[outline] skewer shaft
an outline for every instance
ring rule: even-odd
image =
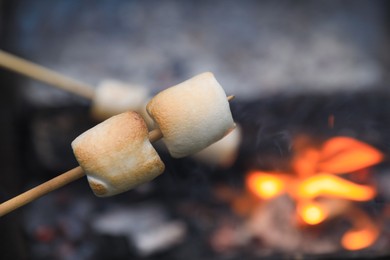
[[[65,76],[46,68],[8,53],[0,50],[0,66],[7,69],[21,74],[29,77],[64,90],[86,98],[88,99],[92,99],[94,95],[94,88],[86,84]]]
[[[44,183],[21,194],[1,204],[0,205],[0,216],[3,216],[20,207],[25,205],[38,198],[54,190],[59,188],[84,176],[84,172],[80,166],[77,167],[62,174]]]

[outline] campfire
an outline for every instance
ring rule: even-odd
[[[278,171],[255,169],[249,171],[245,177],[245,193],[231,199],[233,210],[246,219],[245,230],[246,235],[263,238],[264,222],[270,221],[266,216],[272,214],[274,219],[280,214],[285,214],[289,211],[289,216],[285,217],[296,232],[305,233],[314,239],[319,239],[318,231],[325,230],[334,220],[341,220],[349,226],[337,237],[337,245],[327,246],[317,249],[312,248],[307,252],[328,253],[336,250],[339,245],[342,249],[351,251],[364,249],[369,247],[377,241],[381,233],[380,221],[374,218],[363,209],[364,204],[374,199],[377,194],[376,186],[371,177],[374,172],[373,167],[384,160],[384,156],[379,150],[368,144],[350,137],[336,136],[323,141],[317,141],[313,138],[306,136],[299,136],[294,139],[292,149],[293,153],[289,161],[288,169],[284,171]],[[265,238],[266,242],[283,250],[296,251],[299,246],[283,245],[281,240],[277,241],[270,239],[273,235],[268,233]],[[283,227],[279,227],[279,232],[283,233]],[[290,236],[289,243],[294,240]],[[282,209],[276,205],[283,205]],[[285,202],[290,200],[290,204]],[[290,207],[290,211],[285,209]],[[289,236],[288,232],[284,235]]]

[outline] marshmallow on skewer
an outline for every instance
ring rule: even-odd
[[[237,124],[237,127],[227,135],[217,142],[212,144],[206,148],[199,152],[193,155],[194,158],[199,161],[207,164],[213,166],[218,166],[224,168],[230,167],[235,162],[238,152],[242,137],[242,133],[241,129]]]
[[[140,112],[144,109],[147,98],[148,100],[149,92],[146,88],[139,86],[127,84],[119,81],[113,80],[105,80],[101,82],[95,90],[92,100],[92,105],[91,110],[92,116],[96,119],[100,120],[104,120],[110,117],[124,112],[130,110]]]
[[[164,165],[150,142],[156,141],[165,135],[165,141],[171,154],[176,157],[182,157],[199,151],[220,139],[234,129],[235,125],[232,118],[227,98],[223,90],[211,73],[204,73],[160,93],[148,103],[148,110],[161,129],[155,129],[148,133],[145,121],[137,112],[127,112],[112,117],[83,133],[72,142],[72,147],[76,158],[80,165],[7,201],[0,204],[0,216],[7,214],[20,207],[50,192],[82,177],[86,174],[91,187],[96,195],[102,197],[114,195],[128,190],[138,185],[151,180],[164,171]],[[88,89],[84,94],[89,97],[91,93]]]
[[[159,156],[151,144],[148,138],[148,129],[142,117],[137,112],[127,112],[112,117],[85,132],[76,138],[72,143],[72,147],[76,158],[80,165],[86,173],[89,183],[93,191],[97,196],[104,197],[111,196],[131,189],[138,185],[151,180],[161,174],[164,170],[164,165]]]
[[[157,124],[163,135],[163,140],[167,147],[172,157],[179,158],[198,152],[213,143],[219,140],[235,128],[235,124],[232,117],[228,101],[224,91],[217,81],[212,73],[208,72],[196,76],[175,86],[169,88],[156,95],[147,105],[147,111]]]
[[[52,86],[75,94],[93,101],[92,102],[92,115],[99,120],[104,120],[110,117],[126,111],[131,110],[139,112],[144,108],[144,104],[148,98],[148,91],[144,88],[130,85],[114,80],[109,80],[103,81],[96,89],[92,86],[71,78],[49,69],[0,50],[0,67],[5,68],[40,81]]]

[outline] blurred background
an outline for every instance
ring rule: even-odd
[[[85,178],[52,193],[0,219],[0,255],[2,259],[218,259],[297,258],[304,259],[372,257],[385,258],[390,255],[390,168],[387,158],[390,152],[390,93],[388,86],[390,63],[390,5],[385,0],[299,1],[286,0],[278,1],[194,1],[137,1],[133,0],[91,1],[0,0],[0,49],[14,54],[96,87],[105,80],[112,79],[145,88],[151,97],[164,89],[205,71],[212,71],[227,93],[237,96],[230,106],[242,134],[234,147],[224,148],[234,150],[225,163],[213,163],[195,158],[172,159],[160,143],[157,148],[166,166],[165,173],[153,181],[127,193],[104,199],[94,197]],[[91,101],[0,68],[0,198],[6,200],[77,165],[70,146],[72,139],[99,122],[90,113]],[[314,207],[314,213],[314,220],[309,220],[305,212]],[[304,188],[317,190],[314,195],[302,195]]]

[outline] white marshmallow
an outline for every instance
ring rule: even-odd
[[[94,98],[93,97],[91,112],[93,117],[98,120],[104,120],[110,117],[130,110],[139,112],[144,109],[145,103],[148,98],[149,91],[143,87],[126,84],[118,81],[112,80],[105,80],[96,88]]]
[[[212,73],[206,72],[192,78],[182,83],[167,89],[156,95],[147,105],[147,111],[157,124],[163,135],[163,139],[172,157],[178,158],[186,156],[200,151],[223,137],[235,127],[226,95],[224,91],[217,81]]]
[[[142,117],[137,112],[126,112],[110,118],[85,132],[76,138],[72,143],[72,147],[76,158],[80,165],[86,173],[89,183],[92,189],[97,196],[104,197],[111,196],[131,189],[138,185],[153,179],[164,171],[164,165],[159,156],[151,144],[148,138],[148,130]]]
[[[233,131],[223,138],[215,143],[211,145],[199,152],[193,155],[195,159],[212,166],[219,166],[225,168],[229,167],[235,162],[238,152],[242,137],[242,133],[241,129],[238,125]]]

